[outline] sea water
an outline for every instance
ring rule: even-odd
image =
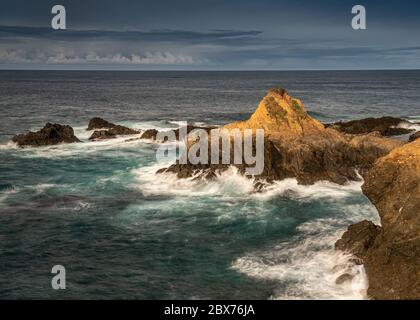
[[[86,130],[89,119],[96,116],[134,128],[167,130],[176,127],[176,121],[188,121],[202,124],[217,125],[249,117],[269,88],[281,86],[302,100],[311,115],[324,122],[387,115],[403,117],[414,123],[420,120],[420,71],[302,72],[70,72],[0,71],[0,298],[61,298],[221,299],[365,299],[367,280],[363,267],[348,264],[349,257],[334,250],[334,244],[349,224],[366,219],[379,223],[377,211],[361,192],[361,181],[341,186],[322,181],[310,186],[300,186],[294,178],[277,182],[261,193],[253,193],[252,181],[240,175],[232,168],[211,181],[180,179],[171,174],[157,175],[156,171],[162,167],[155,159],[157,145],[149,141],[136,140],[128,142],[123,138],[94,142],[87,140],[92,132]],[[41,128],[47,121],[71,125],[83,143],[20,149],[9,142],[14,134]],[[66,268],[67,290],[54,291],[51,287],[51,267],[59,264]],[[344,270],[354,275],[354,280],[338,286],[334,281]]]

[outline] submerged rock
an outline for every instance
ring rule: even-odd
[[[28,146],[43,146],[54,145],[62,143],[70,143],[81,142],[74,134],[73,128],[67,125],[64,125],[47,123],[43,128],[36,132],[30,132],[22,134],[17,135],[11,140],[21,147]]]
[[[420,299],[420,145],[420,139],[394,150],[386,156],[380,158],[370,170],[364,174],[365,183],[362,187],[363,192],[377,208],[381,219],[381,228],[367,222],[360,223],[349,227],[349,229],[337,243],[337,248],[351,252],[363,260],[369,280],[368,296],[375,299]]]
[[[327,126],[344,133],[353,134],[362,134],[374,132],[378,132],[384,136],[390,136],[408,134],[414,131],[411,129],[397,127],[402,123],[409,123],[404,120],[399,118],[389,117],[382,117],[380,118],[367,118],[359,120],[355,120],[346,122],[338,122],[331,124],[327,125]]]
[[[351,282],[353,280],[354,276],[348,273],[345,273],[341,275],[335,280],[335,282],[338,286],[339,285],[343,284],[347,282]]]
[[[413,134],[409,137],[409,141],[411,142],[419,138],[420,138],[420,131],[417,131],[417,132]]]
[[[322,179],[342,184],[349,180],[359,180],[356,169],[367,170],[380,157],[387,154],[394,148],[403,144],[403,142],[391,139],[384,138],[375,134],[361,136],[347,135],[330,128],[326,128],[318,121],[309,116],[300,100],[290,97],[285,89],[273,89],[263,99],[255,112],[248,120],[229,124],[220,129],[229,131],[236,130],[242,132],[246,129],[264,129],[264,170],[256,178],[271,181],[294,177],[302,184],[311,184]],[[158,172],[174,172],[181,178],[197,176],[197,172],[201,171],[203,177],[209,178],[216,176],[216,172],[226,170],[233,161],[228,164],[195,164],[178,162],[166,169]],[[242,174],[249,165],[244,164],[234,164]],[[209,140],[209,154],[211,153]],[[229,158],[233,160],[233,153]]]

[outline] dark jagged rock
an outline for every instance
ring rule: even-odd
[[[328,180],[336,183],[343,184],[349,180],[359,180],[356,169],[367,170],[380,157],[387,154],[394,148],[403,145],[402,141],[384,138],[375,134],[357,136],[343,134],[335,130],[325,127],[319,122],[309,116],[300,100],[291,98],[285,90],[271,90],[263,100],[249,120],[226,125],[221,128],[229,131],[238,129],[242,132],[246,129],[264,129],[265,133],[264,154],[264,169],[261,175],[255,178],[271,181],[294,177],[302,184],[311,184],[321,180]],[[202,171],[202,177],[214,177],[218,171],[226,170],[230,165],[184,164],[179,162],[159,172],[172,172],[183,178],[195,176],[198,171]],[[245,170],[247,165],[235,165],[242,174]],[[233,160],[233,155],[229,158]]]
[[[114,138],[119,135],[121,136],[126,135],[131,135],[138,134],[141,132],[124,126],[114,124],[107,121],[101,118],[96,117],[91,119],[88,126],[87,130],[102,129],[109,129],[107,130],[98,130],[93,133],[89,139],[90,140],[102,140]]]
[[[413,134],[409,137],[409,141],[411,142],[419,138],[420,138],[420,131],[417,131],[417,132]]]
[[[116,135],[107,130],[95,130],[91,136],[90,136],[89,140],[100,140],[111,139],[116,137]]]
[[[141,139],[145,139],[156,140],[156,137],[158,133],[158,130],[154,129],[149,129],[145,131],[144,131],[142,135],[141,134]]]
[[[122,126],[120,125],[115,125],[115,126],[108,130],[111,134],[116,135],[130,135],[139,134],[140,132],[140,131]]]
[[[381,228],[369,221],[366,220],[349,226],[347,231],[343,234],[342,238],[337,241],[335,245],[335,250],[347,251],[362,259],[364,259],[369,248],[371,248],[376,238],[381,231]]]
[[[105,120],[101,118],[97,117],[93,118],[89,121],[89,122],[87,130],[104,129],[109,129],[115,127],[116,125]]]
[[[30,132],[23,134],[17,135],[11,140],[21,147],[28,146],[43,146],[54,145],[62,143],[70,143],[81,142],[74,134],[73,128],[67,125],[64,125],[47,123],[43,128],[36,132]]]
[[[375,299],[420,299],[420,170],[420,139],[394,150],[386,156],[379,159],[371,169],[364,174],[365,183],[362,187],[363,192],[377,208],[381,219],[382,228],[376,227],[371,223],[360,223],[349,227],[349,229],[337,243],[337,249],[350,251],[363,261],[369,280],[368,296]]]
[[[379,118],[368,118],[359,120],[355,120],[346,122],[338,122],[331,124],[325,125],[334,129],[341,132],[351,134],[362,134],[374,132],[378,132],[384,136],[391,136],[407,134],[412,132],[412,129],[400,128],[396,126],[402,123],[409,123],[404,120],[399,118],[389,117],[383,117]]]
[[[155,129],[149,129],[145,131],[144,131],[141,137],[141,139],[147,139],[156,140],[156,138],[159,133],[159,131]],[[182,128],[186,133],[187,135],[193,131],[197,129],[201,129],[206,131],[209,132],[210,130],[216,128],[214,127],[203,127],[191,125],[187,125],[187,126]],[[181,131],[181,128],[179,128],[173,130],[175,142],[180,140]],[[170,133],[171,132],[168,131],[164,132],[160,132],[163,134],[167,134],[167,136],[162,140],[164,141],[173,140],[168,138]]]

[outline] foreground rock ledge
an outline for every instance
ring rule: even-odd
[[[273,89],[263,98],[254,114],[248,120],[229,124],[221,128],[226,130],[263,129],[265,133],[264,154],[264,172],[256,178],[269,182],[289,178],[296,178],[302,184],[312,184],[321,180],[325,180],[340,184],[343,184],[350,180],[359,180],[356,170],[363,172],[370,168],[377,159],[387,154],[395,148],[404,144],[405,142],[383,137],[378,133],[373,133],[361,135],[352,135],[339,132],[331,128],[327,128],[318,121],[309,116],[300,100],[290,97],[285,89]],[[176,163],[170,167],[158,172],[170,172],[175,173],[181,178],[197,176],[197,172],[202,172],[201,176],[208,178],[214,177],[216,173],[227,169],[230,165],[190,164]],[[246,165],[236,165],[241,173],[245,172]]]
[[[368,295],[374,299],[420,299],[420,139],[394,150],[388,155],[378,160],[371,170],[364,174],[365,182],[362,188],[364,193],[377,208],[381,219],[382,227],[375,226],[370,222],[363,222],[350,226],[348,230],[336,244],[336,248],[342,250],[350,252],[363,260],[369,280]]]

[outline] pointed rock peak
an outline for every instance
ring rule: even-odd
[[[237,128],[242,129],[264,129],[268,134],[295,135],[303,135],[307,133],[312,133],[324,130],[324,126],[319,122],[308,115],[302,103],[299,99],[292,98],[285,89],[279,88],[270,90],[260,103],[254,114],[246,121],[231,123],[224,127],[227,129],[233,129]]]
[[[273,88],[269,90],[268,94],[273,94],[278,95],[282,97],[290,97],[286,89],[282,88]]]

